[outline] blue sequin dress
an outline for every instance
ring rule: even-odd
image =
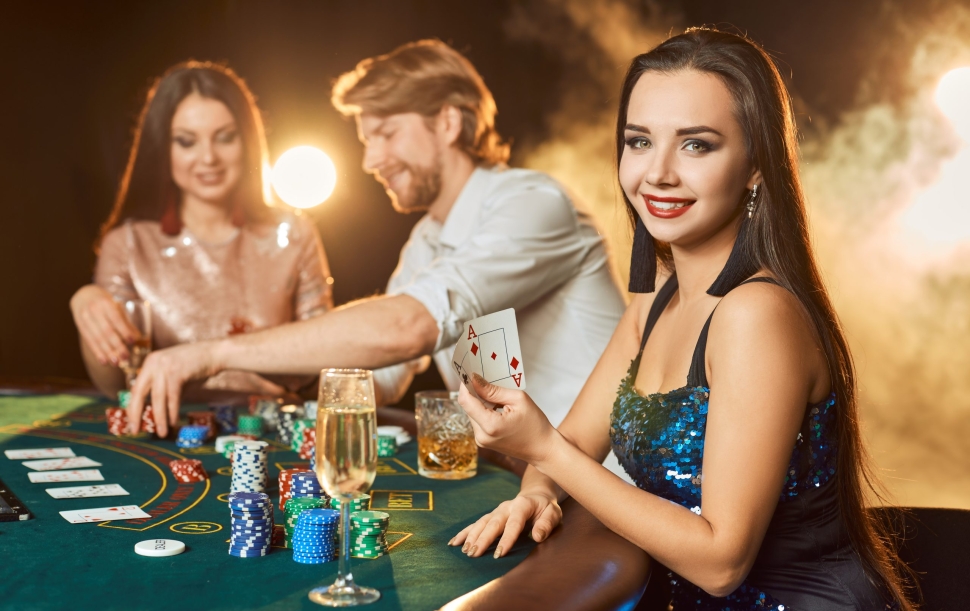
[[[836,481],[836,442],[835,395],[817,404],[809,405],[794,447],[784,487],[755,564],[741,586],[725,598],[713,597],[673,572],[667,573],[673,610],[728,611],[816,611],[880,611],[895,608],[865,576],[859,556],[851,546],[839,512]],[[621,385],[611,416],[611,442],[617,459],[640,488],[701,514],[701,473],[710,389],[707,382],[704,361],[710,317],[704,327],[694,353],[686,387],[642,397],[634,386],[647,337],[678,287],[675,275],[660,289],[649,314],[640,349]],[[757,451],[757,440],[752,440],[751,451]],[[772,282],[767,277],[748,280]]]

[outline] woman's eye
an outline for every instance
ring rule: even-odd
[[[173,139],[180,147],[185,148],[191,148],[194,144],[194,140],[186,138],[181,137],[177,137]]]
[[[225,144],[231,143],[235,141],[238,136],[238,132],[234,131],[230,132],[221,133],[217,138],[217,142]]]
[[[650,147],[650,141],[643,137],[639,137],[634,137],[626,139],[626,146],[631,149],[636,150],[642,150]]]
[[[708,143],[704,141],[700,140],[690,140],[684,144],[684,149],[690,152],[705,152],[711,150],[712,146]]]

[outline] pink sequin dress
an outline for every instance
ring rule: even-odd
[[[164,234],[159,222],[127,220],[104,237],[93,281],[120,300],[145,299],[152,305],[153,331],[152,348],[156,350],[182,343],[221,338],[234,334],[254,331],[320,315],[332,307],[331,279],[325,254],[316,227],[305,217],[277,210],[275,224],[248,225],[241,228],[228,240],[217,244],[202,242],[185,227],[176,237]],[[268,390],[256,375],[239,372],[224,372],[207,381],[206,387],[261,392]]]

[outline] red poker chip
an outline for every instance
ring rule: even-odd
[[[177,481],[184,483],[203,481],[209,478],[200,460],[192,459],[172,460],[169,464],[171,470]]]

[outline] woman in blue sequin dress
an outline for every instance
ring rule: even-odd
[[[796,133],[790,99],[771,57],[746,38],[709,29],[691,29],[633,60],[622,90],[617,129],[618,178],[635,231],[629,290],[636,294],[602,357],[560,429],[553,428],[525,392],[498,388],[475,378],[476,393],[503,409],[490,410],[463,387],[459,400],[474,422],[477,443],[529,462],[519,495],[460,532],[449,542],[476,558],[496,544],[494,556],[503,556],[528,523],[534,540],[543,541],[561,520],[560,501],[570,495],[617,533],[644,549],[655,560],[654,577],[665,577],[673,610],[856,610],[913,609],[904,593],[894,550],[884,543],[885,530],[864,511],[869,479],[858,425],[851,355],[813,258],[797,167]],[[630,486],[598,464],[612,448],[637,487]]]

